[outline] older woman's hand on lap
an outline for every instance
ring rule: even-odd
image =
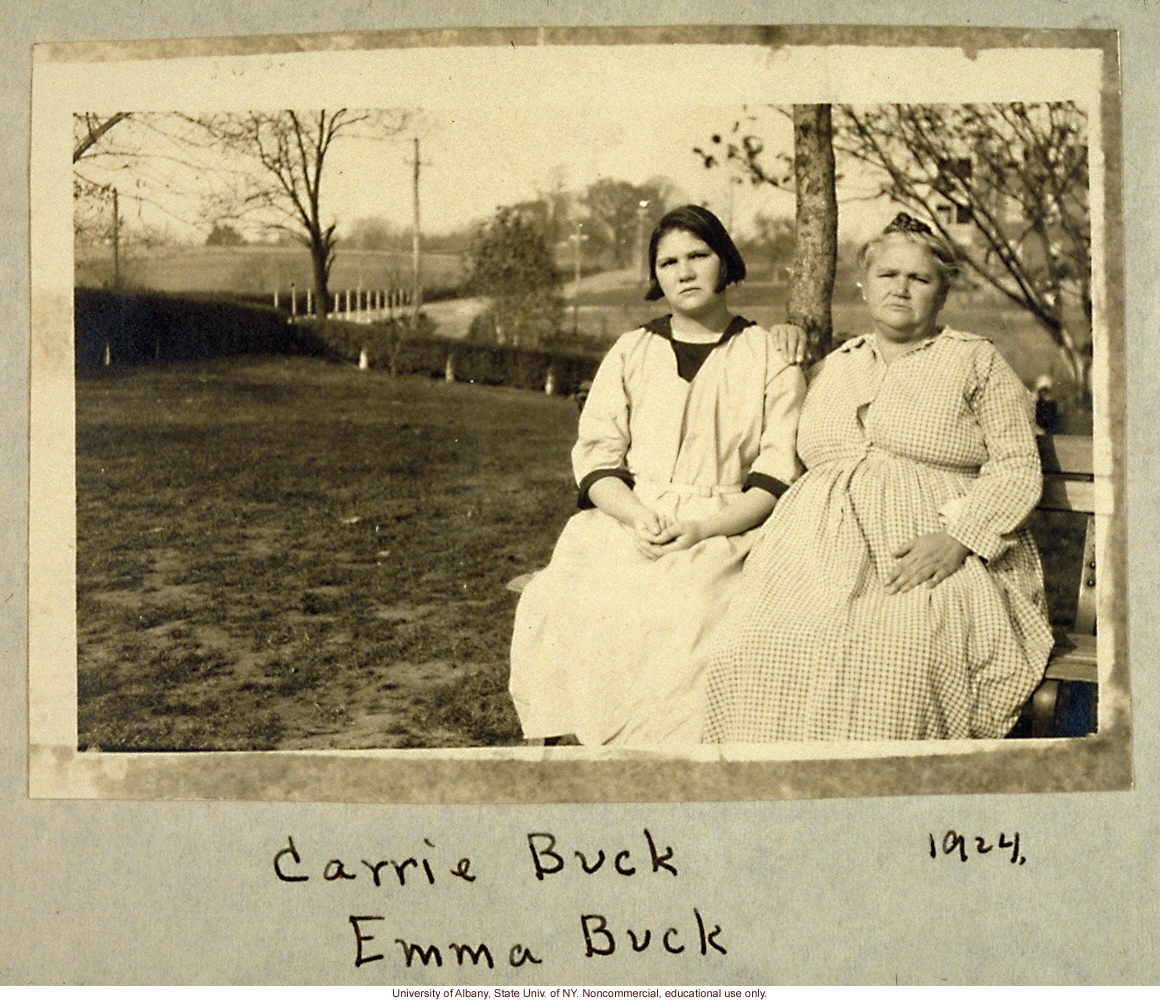
[[[900,560],[886,581],[885,588],[889,595],[904,593],[923,583],[932,588],[949,577],[961,567],[970,550],[943,530],[919,536],[894,551],[891,555]]]

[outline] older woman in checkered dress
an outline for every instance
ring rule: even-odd
[[[1039,499],[1041,479],[1029,394],[989,340],[935,325],[957,265],[952,249],[922,223],[901,214],[860,256],[874,332],[847,342],[814,368],[800,420],[797,449],[808,471],[781,499],[748,559],[709,669],[705,738],[708,742],[996,737],[1006,735],[1041,677],[1052,646],[1038,552],[1023,523]]]

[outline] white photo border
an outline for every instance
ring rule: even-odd
[[[470,29],[44,45],[35,49],[32,134],[32,321],[29,552],[29,793],[32,798],[203,799],[420,803],[711,801],[898,795],[1115,790],[1131,788],[1125,504],[1125,384],[1122,126],[1117,36],[1114,31],[933,28],[699,26],[695,27]],[[1098,734],[1078,739],[807,745],[744,749],[703,747],[676,756],[649,751],[558,747],[452,750],[300,751],[81,754],[76,748],[75,491],[72,330],[71,112],[87,110],[75,81],[104,74],[143,81],[165,59],[173,70],[208,76],[237,61],[264,60],[280,80],[321,51],[345,58],[426,48],[628,46],[702,45],[757,46],[790,56],[839,46],[941,52],[972,62],[983,53],[1009,51],[1032,67],[1040,56],[1076,52],[1098,55],[1090,85],[1098,111],[1100,143],[1092,143],[1094,406],[1099,579],[1100,724]],[[843,95],[813,84],[812,100],[843,100]],[[810,101],[809,86],[785,101]],[[304,67],[301,82],[317,85]]]

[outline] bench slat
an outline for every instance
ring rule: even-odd
[[[1086,529],[1074,628],[1076,632],[1085,635],[1094,635],[1097,627],[1096,574],[1096,526],[1094,516],[1088,516]]]
[[[1069,633],[1058,637],[1044,679],[1053,680],[1081,681],[1092,683],[1097,683],[1096,639],[1094,635]]]
[[[1089,513],[1094,512],[1094,484],[1089,481],[1064,479],[1057,476],[1045,475],[1043,481],[1043,492],[1039,505],[1040,509],[1084,512]]]
[[[1063,473],[1079,475],[1093,475],[1093,446],[1091,437],[1071,435],[1050,435],[1037,438],[1043,472],[1048,473]]]
[[[1087,513],[1087,527],[1080,575],[1075,632],[1056,632],[1054,647],[1042,681],[1025,709],[1030,721],[1030,735],[1037,738],[1058,735],[1056,715],[1059,689],[1068,682],[1098,683],[1096,655],[1095,560],[1093,445],[1090,437],[1056,435],[1037,437],[1043,475],[1043,490],[1039,508],[1045,510],[1073,511]],[[1097,724],[1093,717],[1089,728],[1094,731]]]

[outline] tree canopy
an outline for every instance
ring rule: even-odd
[[[472,256],[467,286],[472,293],[491,299],[489,308],[477,326],[485,328],[483,335],[497,343],[534,347],[560,330],[563,316],[563,303],[559,292],[560,278],[542,229],[511,208],[500,208],[492,220],[481,227]]]
[[[207,237],[206,246],[240,246],[246,243],[245,238],[232,226],[228,224],[216,224]]]
[[[630,266],[633,262],[639,236],[646,240],[656,223],[666,210],[671,196],[671,184],[661,179],[655,179],[640,185],[605,177],[589,186],[583,200],[589,214],[588,236],[596,245],[593,250],[605,249],[610,252],[614,267],[622,268]]]
[[[210,147],[221,151],[234,161],[229,183],[219,188],[216,196],[218,217],[252,218],[269,228],[286,232],[310,249],[313,267],[316,310],[325,311],[329,300],[328,281],[335,254],[337,222],[326,215],[322,199],[324,166],[333,144],[342,137],[382,139],[398,134],[408,124],[407,112],[341,109],[329,110],[223,113],[187,118]]]
[[[858,108],[846,105],[833,107],[833,146],[841,166],[871,180],[870,198],[885,197],[921,216],[954,244],[977,279],[1031,314],[1059,346],[1078,382],[1086,378],[1091,316],[1091,242],[1088,197],[1088,147],[1086,114],[1072,101],[1057,102],[947,105],[883,105]],[[748,113],[724,136],[718,133],[706,147],[696,149],[708,166],[733,165],[756,184],[792,187],[791,159],[784,151],[767,151],[756,115]]]

